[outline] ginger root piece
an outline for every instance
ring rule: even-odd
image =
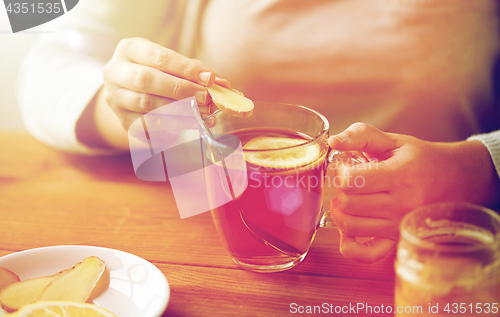
[[[9,270],[2,267],[0,267],[0,291],[7,286],[16,282],[20,281],[19,277],[14,273]]]
[[[94,256],[90,256],[85,259],[71,268],[61,271],[53,275],[30,279],[13,283],[3,289],[0,293],[0,303],[5,310],[9,312],[15,311],[26,305],[42,301],[51,301],[58,300],[78,302],[85,302],[90,295],[96,284],[105,270],[105,262]]]
[[[110,284],[110,271],[108,267],[106,267],[103,273],[97,282],[95,286],[91,292],[87,300],[88,303],[92,303],[94,299],[98,297],[108,289]]]
[[[65,273],[60,275],[49,284],[47,286],[38,296],[37,301],[62,301],[85,302],[89,297],[97,282],[105,270],[105,262],[94,256],[86,257],[82,262],[76,264],[73,268],[69,269]]]
[[[223,111],[232,115],[244,118],[252,115],[253,110],[254,106],[253,102],[249,99],[243,96],[240,92],[226,88],[216,84],[207,87],[207,88],[212,98],[213,102],[217,107]]]
[[[62,271],[51,276],[47,276],[20,281],[12,284],[3,289],[0,294],[0,302],[2,306],[6,311],[11,312],[15,311],[21,308],[23,306],[35,302],[40,294],[47,286],[51,282],[65,271]]]

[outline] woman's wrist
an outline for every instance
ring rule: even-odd
[[[129,150],[128,134],[123,127],[118,117],[114,113],[108,105],[105,99],[104,89],[102,88],[98,94],[96,101],[94,113],[94,121],[96,125],[96,129],[101,143],[108,147],[123,150]]]
[[[103,88],[101,88],[96,94],[92,101],[88,104],[77,123],[76,130],[77,139],[83,144],[91,148],[128,150],[128,140],[126,131],[123,128],[119,120],[114,114],[107,104],[104,97]]]
[[[469,202],[491,207],[498,207],[500,204],[500,181],[488,149],[482,142],[475,140],[456,142],[450,144],[450,162],[454,167],[454,171],[451,171],[456,175],[451,175],[452,182],[450,183],[458,199]]]

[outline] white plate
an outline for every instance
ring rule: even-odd
[[[70,268],[88,256],[96,256],[105,261],[110,274],[110,285],[104,292],[94,299],[94,303],[111,311],[119,317],[156,317],[161,316],[167,306],[170,295],[170,289],[166,278],[158,268],[149,262],[137,256],[122,251],[105,248],[88,246],[54,246],[27,250],[0,257],[0,267],[4,267],[18,275],[21,280],[54,274],[64,269]]]

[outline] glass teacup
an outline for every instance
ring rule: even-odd
[[[204,119],[213,135],[233,135],[240,139],[243,151],[246,177],[239,177],[244,184],[229,184],[229,187],[246,188],[235,195],[231,190],[234,199],[220,207],[215,203],[211,209],[213,219],[224,246],[236,264],[247,270],[263,272],[271,272],[289,269],[302,262],[307,254],[318,228],[328,223],[322,209],[325,175],[329,162],[335,153],[331,153],[327,144],[329,127],[327,119],[319,113],[303,106],[268,102],[256,102],[253,116],[241,118],[219,111]],[[210,180],[217,179],[223,182],[230,181],[228,177],[210,174],[212,170],[206,169],[205,178]],[[218,150],[212,146],[208,146],[211,157],[218,157]],[[363,159],[354,154],[351,157],[353,161]],[[216,187],[212,185],[207,187],[211,197],[210,189]],[[219,187],[227,186],[221,183]]]

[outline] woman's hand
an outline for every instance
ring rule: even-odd
[[[173,101],[195,96],[202,115],[209,115],[211,100],[206,87],[211,85],[215,82],[226,87],[230,87],[229,83],[225,80],[218,78],[215,72],[197,60],[188,58],[174,51],[142,38],[130,38],[123,40],[118,44],[114,54],[103,70],[104,86],[99,93],[96,100],[94,115],[95,124],[101,138],[100,142],[114,147],[123,148],[128,147],[126,132],[131,123],[142,115]]]
[[[341,151],[362,151],[371,161],[353,166],[341,164],[336,168],[338,193],[331,205],[331,216],[341,232],[340,250],[345,257],[363,262],[372,262],[381,259],[395,246],[399,236],[399,222],[404,215],[416,207],[426,204],[444,201],[463,201],[485,205],[493,205],[498,203],[500,189],[498,176],[495,170],[488,151],[480,141],[467,141],[448,143],[435,143],[425,141],[409,136],[385,133],[367,124],[357,123],[352,125],[342,133],[330,138],[329,143],[332,148]],[[358,242],[354,237],[376,237],[365,243]]]

